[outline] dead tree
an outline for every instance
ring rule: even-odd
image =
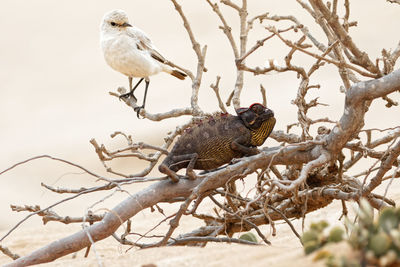
[[[176,138],[192,121],[178,127],[165,138],[165,144],[159,147],[141,142],[134,142],[130,135],[118,132],[113,135],[122,135],[127,141],[127,146],[113,152],[93,139],[91,143],[107,171],[118,178],[109,178],[98,175],[74,163],[45,155],[34,158],[51,158],[82,169],[97,179],[101,185],[90,188],[68,189],[56,188],[43,184],[45,188],[56,193],[68,193],[72,196],[46,208],[35,206],[12,206],[15,211],[28,211],[32,215],[42,216],[44,223],[52,220],[65,223],[86,222],[86,227],[81,231],[49,244],[42,248],[19,258],[3,245],[2,251],[15,259],[9,266],[21,266],[48,262],[70,253],[81,250],[96,242],[112,235],[123,244],[144,248],[171,245],[205,244],[209,242],[224,242],[253,243],[233,237],[235,233],[254,229],[265,243],[270,243],[257,227],[283,219],[290,225],[289,218],[302,218],[308,213],[329,205],[334,200],[341,200],[343,204],[343,214],[347,215],[346,202],[366,198],[373,207],[378,209],[395,203],[384,195],[373,193],[385,181],[400,177],[399,165],[400,161],[400,125],[383,129],[364,127],[364,120],[372,103],[379,97],[386,102],[385,116],[392,116],[394,120],[398,120],[395,97],[400,88],[400,70],[395,70],[395,64],[400,55],[400,43],[393,49],[382,49],[380,58],[372,59],[351,37],[351,27],[363,27],[350,19],[350,1],[295,0],[298,4],[314,18],[316,25],[322,29],[326,40],[318,40],[307,26],[292,15],[249,14],[246,0],[239,1],[221,0],[219,4],[209,0],[205,1],[221,22],[220,28],[230,44],[236,65],[236,76],[235,85],[226,104],[240,107],[241,91],[250,89],[244,87],[244,72],[256,75],[272,75],[283,72],[293,73],[294,79],[298,79],[298,86],[293,103],[297,108],[297,122],[288,124],[286,131],[276,130],[269,136],[280,143],[275,147],[265,148],[257,155],[238,159],[231,164],[211,172],[197,174],[200,178],[194,180],[180,179],[178,183],[172,183],[166,177],[154,178],[147,177]],[[90,212],[79,218],[75,218],[57,215],[51,208],[60,203],[95,191],[116,189],[121,191],[126,184],[156,181],[145,189],[132,195],[104,215]],[[205,67],[207,46],[199,43],[182,8],[176,0],[171,0],[185,27],[197,59],[197,68],[194,72],[174,65],[178,69],[185,72],[192,81],[192,94],[189,107],[177,108],[163,113],[153,114],[144,109],[139,112],[142,117],[156,121],[190,114],[194,119],[208,115],[198,105],[198,96]],[[311,118],[308,111],[321,105],[317,98],[307,101],[307,95],[310,89],[319,88],[317,70],[333,65],[343,84],[334,85],[345,95],[343,112],[340,118]],[[176,212],[166,218],[169,222],[169,230],[162,236],[149,243],[130,240],[130,218],[140,211],[164,203],[181,203]],[[289,49],[282,66],[270,59],[268,66],[250,66],[245,62],[266,47],[271,39],[279,40],[283,48]],[[140,173],[124,174],[110,168],[108,162],[121,158],[131,157],[150,162]],[[257,180],[253,187],[254,197],[244,196],[235,190],[235,180],[246,178],[249,174],[256,174]],[[192,216],[204,222],[204,226],[189,233],[175,234],[175,230],[184,216]],[[236,11],[239,24],[239,36],[235,36],[224,15],[225,8]],[[209,198],[215,205],[215,215],[197,213],[198,208],[204,198]],[[249,45],[248,38],[254,27],[262,27],[265,31],[265,37]],[[216,82],[210,86],[215,91],[221,111],[227,111],[221,98],[219,85],[221,77],[217,76]],[[369,165],[360,174],[352,172],[353,168],[367,158]],[[294,58],[298,55],[310,57],[313,61],[312,65],[300,64]],[[115,233],[123,223],[127,224],[123,235],[119,236]],[[128,98],[124,103],[133,109],[138,105]],[[18,225],[1,238],[0,242],[4,243],[7,236],[16,229]],[[309,128],[317,126],[319,131],[313,135]],[[117,97],[124,92],[123,87],[119,93],[110,93]],[[265,90],[262,97],[266,103]],[[2,172],[6,172],[24,161]]]

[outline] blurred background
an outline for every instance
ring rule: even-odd
[[[190,118],[186,117],[156,122],[136,118],[136,113],[116,98],[109,95],[108,91],[115,91],[120,86],[128,87],[128,78],[106,66],[99,44],[99,27],[104,13],[114,9],[124,9],[127,13],[131,23],[146,32],[158,49],[167,59],[192,71],[196,71],[197,59],[181,20],[170,1],[151,0],[145,1],[105,1],[1,0],[0,5],[0,149],[0,171],[31,157],[46,154],[68,160],[106,177],[115,177],[106,173],[88,140],[93,138],[111,148],[121,148],[126,142],[120,137],[113,139],[109,135],[116,131],[122,131],[133,136],[134,140],[160,145],[166,133]],[[47,191],[40,186],[41,181],[56,187],[76,188],[96,184],[95,178],[88,176],[78,169],[49,159],[41,159],[20,166],[0,176],[0,231],[8,229],[26,214],[11,213],[9,204],[38,204],[44,207],[64,197]],[[217,75],[221,75],[220,92],[224,103],[234,86],[236,76],[232,51],[226,38],[219,28],[220,22],[205,1],[181,0],[181,4],[197,40],[202,46],[207,45],[206,66],[208,70],[204,75],[199,96],[199,105],[206,112],[218,111],[217,101],[209,85],[215,81]],[[396,47],[399,40],[400,6],[383,1],[351,1],[351,20],[358,20],[358,26],[351,29],[353,40],[374,59],[380,56],[382,48],[390,49]],[[245,75],[245,84],[241,99],[242,106],[262,101],[259,87],[262,83],[266,89],[268,107],[274,110],[277,118],[276,130],[286,130],[286,125],[297,121],[297,108],[290,103],[296,96],[299,81],[293,73],[273,73],[261,76]],[[168,111],[173,108],[190,106],[191,80],[181,81],[163,73],[152,77],[145,109],[152,113]],[[344,94],[339,92],[341,83],[335,67],[326,66],[317,72],[312,83],[321,85],[321,89],[312,89],[307,97],[308,101],[320,95],[320,102],[330,105],[310,111],[312,119],[329,116],[333,120],[339,120],[343,109]],[[325,42],[321,31],[313,23],[313,19],[294,1],[261,1],[249,0],[249,18],[265,12],[272,14],[296,16],[321,42]],[[247,60],[249,66],[265,66],[269,59],[275,59],[281,65],[289,49],[279,41],[273,39]],[[376,100],[367,116],[367,127],[385,128],[398,126],[398,117],[385,116],[385,109],[381,100]],[[81,216],[88,207],[104,195],[98,193],[60,206],[56,209],[60,214]],[[112,164],[113,169],[127,174],[136,172],[144,166],[140,161],[124,160]],[[238,41],[238,23],[237,14],[229,8],[222,9]],[[257,22],[249,37],[248,48],[268,34]],[[292,62],[306,66],[315,60],[297,54]],[[104,206],[110,207],[128,195],[122,193],[105,201]],[[22,226],[41,225],[40,218],[33,218]],[[143,87],[139,87],[136,96],[142,101]],[[145,185],[134,185],[129,192],[134,192]],[[267,140],[266,146],[275,145],[274,140]],[[310,130],[315,133],[317,126]],[[229,112],[234,112],[230,106]]]

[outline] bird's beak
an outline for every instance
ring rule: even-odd
[[[132,27],[132,25],[128,23],[124,22],[126,23],[124,23],[120,26],[125,27]]]

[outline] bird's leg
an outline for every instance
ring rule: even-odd
[[[120,95],[119,98],[127,98],[131,96],[134,98],[135,102],[137,102],[137,98],[134,96],[134,92],[135,90],[140,84],[142,82],[144,78],[141,78],[136,85],[132,88],[132,77],[129,77],[129,87],[130,91],[127,93]]]
[[[137,112],[137,116],[139,119],[139,114],[141,109],[144,109],[145,105],[146,98],[147,96],[147,92],[149,85],[150,81],[146,79],[145,81],[146,83],[144,95],[144,98],[142,106],[140,107],[135,108],[135,111]]]
[[[149,86],[150,81],[148,80],[144,81],[146,82],[145,90],[143,104],[142,103],[142,108],[146,107],[145,106],[145,103],[147,95],[147,91]]]

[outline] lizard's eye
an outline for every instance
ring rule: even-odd
[[[112,25],[110,26],[114,26],[118,25],[114,22],[109,23]]]
[[[253,120],[248,122],[250,124],[248,125],[253,125],[255,123],[256,119]]]

